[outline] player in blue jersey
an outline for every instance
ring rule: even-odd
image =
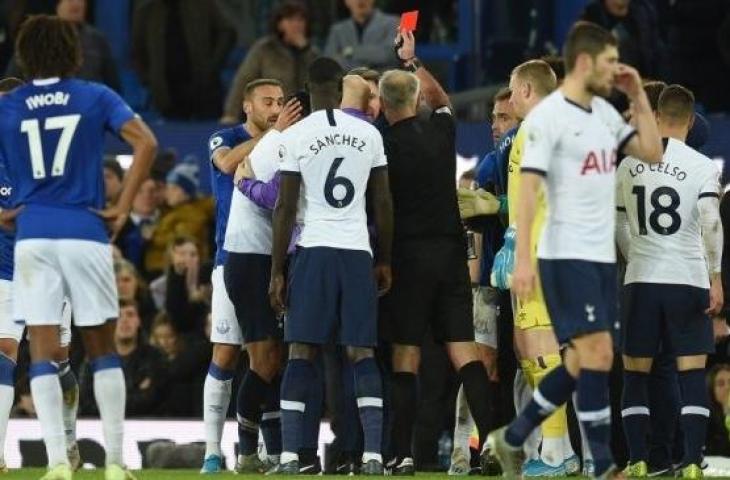
[[[252,151],[269,129],[281,129],[298,114],[295,108],[288,109],[281,116],[284,97],[281,83],[275,80],[261,79],[248,83],[243,106],[248,118],[245,124],[221,130],[210,136],[209,145],[214,193],[217,201],[216,242],[217,247],[216,264],[213,274],[213,303],[211,340],[214,344],[213,355],[204,387],[204,421],[206,425],[206,454],[201,473],[212,473],[220,471],[222,461],[220,447],[222,429],[230,399],[232,381],[242,345],[246,343],[251,365],[240,386],[238,397],[240,451],[236,471],[243,472],[261,471],[265,468],[256,455],[259,422],[266,440],[268,453],[278,455],[276,444],[279,444],[278,401],[270,402],[261,399],[261,391],[266,398],[267,386],[278,373],[280,362],[271,361],[270,342],[262,338],[252,338],[250,328],[242,329],[239,322],[246,326],[245,320],[253,309],[248,287],[230,288],[230,251],[236,256],[250,247],[251,239],[260,237],[255,224],[231,222],[229,212],[232,207],[241,210],[240,198],[233,200],[233,174],[238,166]],[[237,267],[234,261],[235,278],[244,280],[251,272]],[[253,415],[245,414],[245,405],[253,405],[257,411]],[[270,404],[261,419],[261,405],[265,403]],[[263,282],[263,301],[268,303],[265,289],[268,282]],[[272,388],[278,389],[278,382]]]
[[[0,159],[0,473],[7,471],[3,455],[8,420],[15,397],[14,383],[18,352],[18,346],[24,330],[24,326],[13,321],[12,285],[13,271],[13,258],[15,241],[14,220],[21,208],[12,208],[12,184],[8,178],[6,164]],[[69,461],[74,470],[80,466],[80,456],[75,436],[76,432],[76,414],[78,407],[78,383],[68,361],[68,348],[71,338],[70,324],[71,312],[66,303],[63,310],[59,313],[62,317],[60,348],[56,355],[59,366],[59,375],[63,392],[63,415]],[[23,84],[21,80],[10,77],[0,81],[0,96]]]
[[[148,128],[114,92],[102,85],[71,78],[81,63],[80,43],[76,31],[70,23],[51,16],[35,16],[27,20],[20,29],[16,43],[16,57],[30,83],[16,89],[0,99],[0,153],[5,159],[14,190],[14,204],[23,207],[17,218],[14,288],[14,318],[25,322],[31,334],[31,389],[48,454],[49,470],[43,480],[70,479],[72,474],[67,458],[61,407],[62,391],[54,356],[59,347],[59,316],[65,296],[69,297],[94,373],[94,390],[102,420],[106,450],[106,480],[133,478],[123,467],[122,451],[125,404],[125,383],[120,360],[114,351],[113,335],[119,308],[106,220],[114,233],[124,224],[139,185],[147,175],[156,151],[156,140]],[[133,149],[134,159],[116,205],[105,209],[102,167],[104,139],[107,130],[119,134]]]

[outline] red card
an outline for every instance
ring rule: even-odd
[[[412,32],[416,30],[417,23],[419,11],[417,10],[412,11],[404,12],[401,17],[399,30],[403,31]]]

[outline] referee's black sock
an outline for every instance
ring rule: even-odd
[[[265,402],[269,388],[269,384],[264,381],[257,373],[249,369],[244,376],[239,388],[237,398],[237,412],[240,453],[243,455],[250,455],[256,453],[258,445],[259,425],[262,414],[262,406]]]
[[[478,430],[480,439],[480,447],[484,440],[489,432],[490,427],[489,396],[489,381],[487,372],[482,362],[476,360],[464,365],[459,371],[459,375],[461,379],[469,408]]]
[[[408,457],[412,457],[411,448],[413,431],[417,410],[418,393],[417,390],[417,376],[409,372],[394,372],[392,378],[393,425],[395,426],[392,431],[392,444],[393,452],[398,459]]]

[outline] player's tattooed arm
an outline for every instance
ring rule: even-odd
[[[368,186],[368,191],[374,211],[375,223],[377,234],[376,277],[379,295],[383,295],[390,289],[392,281],[391,266],[390,268],[393,231],[393,207],[391,193],[389,187],[388,172],[387,168],[376,168],[371,171]]]
[[[636,133],[623,148],[623,153],[634,157],[648,163],[658,163],[662,161],[663,153],[663,147],[655,117],[638,73],[634,68],[626,65],[619,65],[616,77],[616,87],[627,95],[632,105],[632,119],[636,126]]]
[[[271,281],[269,289],[270,302],[276,312],[283,312],[285,308],[285,287],[284,268],[288,247],[296,219],[297,207],[301,186],[301,176],[293,172],[282,173],[279,195],[273,214],[272,222],[273,232]]]

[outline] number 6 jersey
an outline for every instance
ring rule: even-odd
[[[88,209],[104,209],[104,190],[102,164],[106,132],[119,133],[123,125],[134,117],[134,113],[120,97],[106,86],[81,80],[53,78],[33,81],[14,90],[0,99],[0,153],[5,160],[14,189],[14,204],[26,205],[17,222],[17,238],[44,238],[49,239],[68,238],[109,242],[103,220]]]
[[[646,164],[633,157],[624,158],[617,171],[617,188],[616,201],[617,209],[627,213],[631,237],[625,283],[638,283],[684,284],[709,289],[709,276],[701,234],[700,217],[698,202],[703,197],[719,197],[719,172],[712,160],[675,139],[664,139],[665,149],[662,162],[658,164]]]
[[[371,251],[368,234],[365,207],[365,195],[371,169],[385,168],[387,163],[381,135],[371,124],[338,110],[321,110],[313,113],[284,132],[279,152],[281,160],[280,170],[282,175],[300,175],[302,182],[298,216],[303,225],[298,245],[305,247],[327,247],[343,249]]]

